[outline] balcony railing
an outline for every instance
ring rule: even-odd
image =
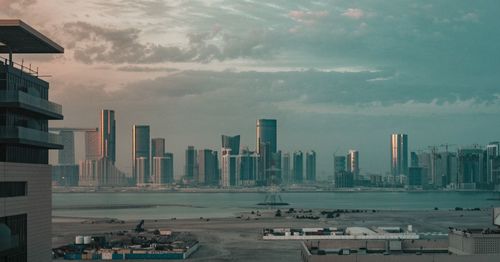
[[[2,126],[0,129],[0,141],[10,140],[16,143],[33,145],[38,146],[49,148],[62,148],[62,140],[59,135],[34,129],[27,128],[23,127],[8,127]]]
[[[32,96],[27,93],[20,91],[10,90],[12,91],[0,91],[0,103],[18,103],[26,107],[38,109],[47,112],[57,115],[62,116],[62,106],[58,104],[51,102],[47,100]]]

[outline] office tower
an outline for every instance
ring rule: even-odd
[[[316,152],[314,151],[310,151],[306,153],[306,179],[308,182],[312,182],[316,181]]]
[[[458,164],[458,181],[460,189],[474,189],[481,184],[482,180],[482,175],[486,168],[485,162],[486,158],[484,150],[475,148],[471,148],[469,149],[459,149],[457,158]]]
[[[340,171],[340,172],[335,174],[335,187],[338,188],[350,188],[354,186],[354,178],[352,173],[347,171]]]
[[[173,178],[171,175],[172,163],[171,159],[167,156],[157,157],[159,156],[154,156],[153,159],[153,170],[154,170],[152,175],[154,184],[161,185],[167,184],[173,182]]]
[[[236,185],[241,186],[253,186],[256,184],[256,180],[258,175],[259,155],[254,152],[247,150],[243,150],[241,154],[237,156],[237,161],[236,166],[237,164],[236,177]]]
[[[163,138],[154,138],[152,139],[151,140],[151,157],[163,157],[165,153],[165,139]]]
[[[346,171],[346,156],[335,156],[334,154],[334,175],[343,171]]]
[[[192,146],[188,146],[188,147],[185,152],[185,166],[184,179],[189,183],[193,183],[198,181],[197,162],[197,154],[196,149]]]
[[[150,125],[133,125],[133,132],[132,150],[133,156],[132,155],[133,170],[133,177],[137,184],[141,184],[148,183],[150,179]],[[136,166],[139,162],[142,166]]]
[[[347,171],[352,173],[354,178],[354,180],[359,180],[359,152],[356,150],[349,150],[349,152],[347,156]]]
[[[151,157],[152,161],[151,172],[151,176],[153,179],[155,184],[160,184],[154,179],[158,179],[158,178],[163,176],[164,175],[157,173],[160,172],[166,172],[166,166],[165,167],[161,166],[162,170],[156,170],[156,167],[167,163],[168,159],[157,160],[160,161],[157,166],[154,162],[154,158],[157,157],[164,157],[165,153],[165,139],[163,138],[154,138],[152,139],[151,140]]]
[[[81,186],[95,187],[108,186],[123,186],[128,185],[128,179],[125,174],[116,167],[111,160],[105,157],[102,157],[98,159],[93,159],[81,160],[79,163],[79,174],[78,185]]]
[[[408,185],[410,189],[421,188],[423,187],[423,180],[424,182],[423,175],[423,169],[424,168],[420,167],[413,166],[409,168],[409,170]]]
[[[48,101],[49,83],[39,77],[37,73],[26,67],[14,62],[12,58],[13,53],[63,53],[64,49],[20,20],[0,20],[0,53],[8,53],[8,59],[0,59],[0,138],[0,261],[22,261],[45,262],[52,261],[51,254],[51,197],[51,168],[48,164],[48,149],[62,149],[62,142],[59,136],[48,132],[48,120],[63,120],[61,105]]]
[[[239,155],[240,147],[240,135],[232,136],[222,135],[222,148],[227,148],[231,149],[231,154],[234,155]]]
[[[136,181],[136,185],[140,186],[150,182],[149,175],[149,157],[147,157],[139,156],[135,158],[134,165],[134,176]]]
[[[499,156],[500,156],[500,142],[490,142],[486,147],[486,171],[487,183],[490,184],[494,184],[494,181],[499,180],[493,176],[493,163],[495,159]]]
[[[407,174],[408,168],[408,136],[405,134],[391,134],[391,146],[390,150],[391,156],[390,154],[391,160],[391,174],[394,176],[403,175]]]
[[[100,118],[100,125],[99,129],[100,133],[100,150],[101,156],[106,158],[110,160],[114,164],[116,160],[116,131],[115,112],[112,110],[108,110],[106,109],[101,111]]]
[[[293,181],[294,183],[299,184],[303,182],[303,154],[301,151],[297,151],[293,153]]]
[[[284,155],[283,153],[282,166],[282,175],[283,183],[288,184],[290,184],[292,180],[291,175],[291,168],[290,163],[291,165],[290,153],[285,153]]]
[[[218,175],[217,152],[210,149],[200,149],[197,154],[198,176],[198,183],[206,185],[218,185],[218,181],[219,179]]]
[[[64,130],[59,132],[59,134],[61,138],[64,149],[58,151],[58,165],[74,165],[75,163],[75,159],[74,138],[74,132],[69,130]]]
[[[96,160],[100,158],[101,157],[100,146],[100,140],[99,133],[98,129],[94,130],[89,130],[85,131],[85,159],[88,160]]]
[[[166,173],[167,179],[167,183],[172,183],[175,181],[174,172],[174,157],[173,153],[169,152],[165,152],[165,157],[167,157],[167,175]]]
[[[223,148],[221,154],[221,181],[220,185],[223,187],[228,187],[235,186],[237,181],[236,177],[237,169],[237,160],[238,156],[234,155],[231,154],[231,149],[227,148]]]
[[[410,154],[410,160],[411,158],[410,165],[412,167],[417,167],[419,166],[419,162],[418,155],[417,153],[412,151]]]
[[[269,144],[269,149],[271,153],[277,153],[277,121],[274,119],[259,119],[256,126],[257,144],[256,143],[257,149],[257,153],[262,154],[261,146],[264,144]]]

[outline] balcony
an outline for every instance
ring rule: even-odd
[[[17,107],[37,113],[50,117],[50,119],[63,119],[62,110],[62,106],[58,104],[33,96],[32,96],[25,92],[12,90],[13,91],[0,91],[0,107]]]
[[[2,126],[0,129],[0,143],[12,143],[29,145],[41,147],[51,149],[63,149],[61,136],[51,133],[33,129],[22,127],[8,127]]]

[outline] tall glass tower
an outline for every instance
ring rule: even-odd
[[[257,153],[260,154],[262,153],[262,148],[263,144],[268,144],[270,153],[277,153],[277,120],[273,119],[258,119],[256,126],[256,139]]]
[[[112,161],[113,165],[116,160],[116,129],[115,114],[114,110],[109,110],[105,109],[101,111],[100,118],[100,129],[99,127],[100,135],[100,139],[101,155],[106,158]]]
[[[395,176],[403,174],[408,175],[408,134],[391,134],[391,145],[390,149],[391,163],[391,174]]]
[[[132,159],[133,157],[132,165],[133,163],[133,177],[137,183],[145,183],[149,182],[150,176],[150,140],[150,125],[133,125],[133,143],[132,141],[133,148],[132,150],[133,154]],[[139,177],[140,177],[142,181],[138,181]]]
[[[222,135],[222,148],[227,148],[231,149],[231,155],[239,155],[240,145],[240,135],[232,136]]]

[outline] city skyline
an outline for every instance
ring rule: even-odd
[[[20,18],[66,47],[66,54],[56,57],[25,57],[44,74],[51,75],[51,99],[64,105],[66,118],[53,126],[94,126],[98,108],[111,108],[117,112],[117,141],[128,141],[133,124],[146,122],[155,127],[151,136],[165,138],[170,151],[179,156],[187,143],[203,148],[218,148],[220,134],[241,134],[242,145],[255,145],[253,124],[248,119],[273,118],[279,121],[282,134],[279,142],[283,152],[311,148],[317,152],[318,176],[329,169],[330,154],[337,149],[344,151],[354,147],[363,153],[363,169],[386,172],[389,155],[379,153],[382,148],[387,148],[385,136],[391,133],[407,133],[412,139],[412,146],[428,146],[446,142],[452,144],[484,144],[498,140],[500,101],[498,97],[498,75],[491,70],[498,67],[500,51],[493,44],[500,34],[494,1],[469,2],[399,1],[388,6],[386,1],[318,1],[309,3],[277,0],[273,5],[257,1],[254,6],[236,1],[160,2],[155,6],[153,1],[135,5],[122,5],[120,0],[112,0],[106,5],[96,2],[77,2],[43,1],[2,1],[0,11],[2,17]],[[131,143],[127,142],[117,148],[117,165],[123,170],[129,170]],[[88,37],[96,41],[79,41]],[[176,167],[183,163],[176,158]],[[103,51],[95,46],[106,47]],[[19,60],[25,56],[15,55]]]

